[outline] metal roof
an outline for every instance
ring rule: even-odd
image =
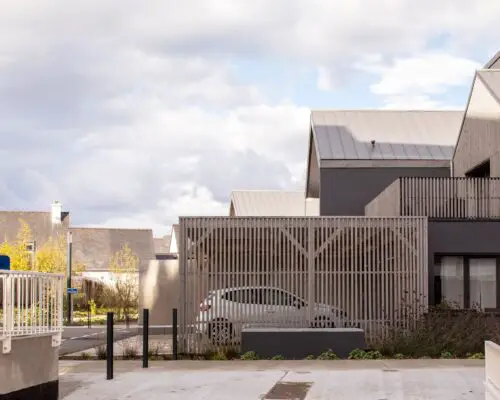
[[[498,66],[494,65],[500,60],[500,51],[498,51],[484,66],[483,68],[486,69],[496,68]]]
[[[498,102],[500,99],[500,70],[493,70],[481,70],[477,71],[477,74],[485,85],[489,88],[492,94]]]
[[[234,216],[305,216],[305,193],[301,191],[257,190],[238,190],[231,193],[231,206],[234,210]]]
[[[458,137],[464,112],[451,110],[427,111],[421,110],[333,110],[329,111],[311,111],[311,126],[319,160],[391,160],[395,159],[418,160],[451,160],[454,146]],[[371,140],[375,141],[373,146]]]

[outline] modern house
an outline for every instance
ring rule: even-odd
[[[316,318],[310,304],[330,304],[345,313],[350,322],[363,327],[375,336],[392,324],[411,324],[405,316],[408,303],[414,315],[423,312],[430,305],[446,302],[464,308],[476,306],[484,310],[500,309],[500,291],[497,286],[500,267],[500,52],[483,69],[476,72],[465,110],[312,110],[308,135],[307,176],[304,192],[236,191],[232,193],[228,217],[181,217],[176,240],[179,256],[179,297],[181,345],[185,351],[198,351],[204,346],[188,337],[189,328],[198,314],[205,298],[220,289],[236,287],[258,287],[268,307],[273,307],[271,297],[290,296],[308,304],[307,324]],[[226,332],[232,329],[231,321],[222,326]],[[284,320],[274,316],[274,323],[281,324]],[[296,326],[303,326],[305,320],[299,319]]]

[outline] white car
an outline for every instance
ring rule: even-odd
[[[346,326],[346,315],[343,311],[326,304],[314,303],[310,309],[305,300],[291,293],[276,287],[254,287],[235,287],[211,291],[207,297],[200,303],[200,311],[196,321],[197,332],[208,336],[213,342],[221,344],[231,342],[243,326],[248,327],[302,327],[306,324],[311,327],[325,328],[342,327]]]

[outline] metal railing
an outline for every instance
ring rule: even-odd
[[[490,341],[486,341],[485,344],[485,400],[500,400],[500,346]]]
[[[390,185],[365,207],[365,215],[370,216],[426,216],[430,218],[455,219],[500,219],[500,178],[446,178],[405,177],[400,178]]]
[[[62,275],[24,271],[0,271],[0,299],[1,303],[0,330],[0,340],[3,344],[2,349],[4,354],[10,352],[12,338],[19,337],[49,335],[53,336],[52,346],[60,346],[63,323],[63,303],[64,279]]]

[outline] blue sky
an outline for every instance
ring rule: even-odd
[[[60,2],[28,0],[22,3],[0,4],[0,39],[0,66],[0,133],[3,149],[0,170],[3,177],[1,209],[46,210],[56,198],[71,212],[74,223],[92,226],[136,227],[153,228],[157,234],[165,234],[180,215],[227,215],[230,190],[247,188],[288,189],[303,188],[310,109],[397,108],[439,108],[464,107],[474,72],[494,54],[500,41],[500,3],[492,0],[399,0],[362,1],[346,3],[294,0],[256,1],[194,0],[149,0],[139,3],[108,0],[75,0],[65,8]]]

